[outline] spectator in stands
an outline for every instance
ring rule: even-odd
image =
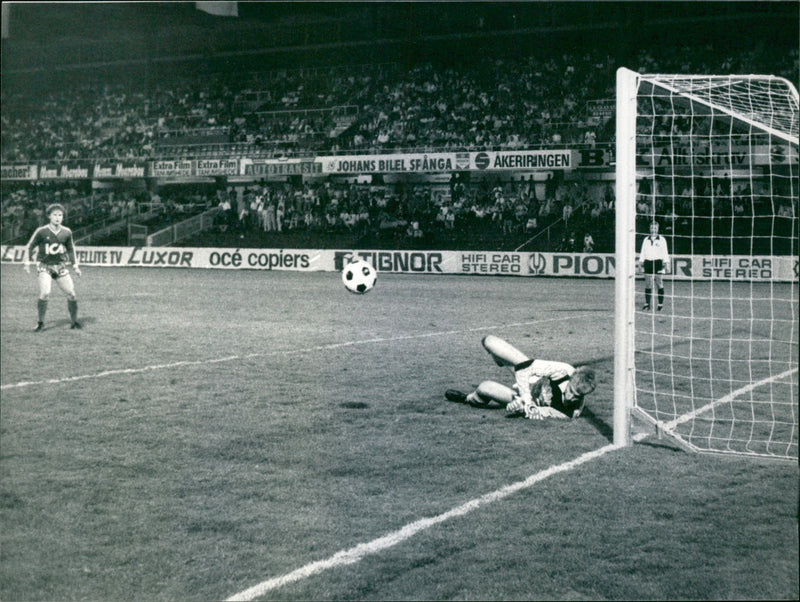
[[[276,202],[273,195],[271,192],[267,195],[265,211],[265,221],[264,230],[268,232],[272,232],[277,230],[276,215]]]
[[[569,226],[570,219],[573,213],[573,208],[569,200],[565,199],[563,203],[562,212],[562,218],[564,222],[565,227]]]
[[[229,197],[226,193],[219,202],[219,211],[217,215],[216,222],[218,225],[221,232],[226,232],[231,223],[233,212]]]
[[[237,209],[236,211],[237,215],[237,230],[241,238],[244,238],[245,231],[248,229],[249,211],[249,205],[244,191],[238,192],[236,197]]]
[[[279,232],[283,231],[284,220],[286,213],[286,202],[283,194],[280,194],[277,200],[276,211],[276,231]]]
[[[255,199],[256,206],[255,208],[258,218],[258,228],[264,232],[268,229],[266,228],[267,214],[266,199],[265,188],[260,188],[257,193]]]
[[[501,199],[501,202],[499,202],[499,206],[502,223],[502,231],[504,235],[509,235],[513,233],[515,221],[515,209],[510,202]]]
[[[591,233],[587,232],[584,237],[583,242],[583,253],[594,253],[594,240]]]
[[[565,231],[564,235],[561,241],[560,247],[560,251],[565,252],[573,252],[577,251],[576,246],[576,236],[574,232],[569,231]]]

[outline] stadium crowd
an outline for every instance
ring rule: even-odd
[[[444,243],[470,247],[484,243],[498,246],[502,240],[516,244],[539,237],[541,249],[583,250],[584,236],[591,233],[602,244],[613,220],[613,186],[570,183],[554,179],[538,183],[531,180],[462,182],[456,173],[449,184],[424,185],[400,183],[380,184],[322,180],[301,182],[261,182],[240,190],[230,186],[221,190],[212,185],[174,185],[161,187],[157,193],[146,190],[93,190],[85,184],[28,184],[12,189],[3,205],[3,241],[26,239],[43,220],[43,207],[54,200],[64,205],[78,237],[89,224],[102,225],[128,217],[149,227],[150,232],[209,208],[217,208],[214,233],[206,234],[237,245],[242,237],[254,244],[265,244],[276,236],[324,239],[326,235],[380,245]],[[148,215],[149,221],[137,220]]]
[[[587,102],[614,98],[615,62],[610,54],[590,51],[547,58],[528,56],[511,59],[488,58],[458,68],[425,62],[404,70],[395,64],[303,69],[244,74],[228,73],[185,79],[160,80],[143,89],[137,82],[59,88],[34,99],[21,92],[2,89],[2,160],[4,164],[34,160],[64,160],[89,157],[119,159],[186,156],[224,151],[285,155],[298,153],[381,152],[396,150],[539,148],[547,145],[612,143],[613,127],[587,116]],[[763,46],[735,58],[708,46],[701,53],[682,48],[662,48],[658,55],[641,51],[633,62],[641,71],[685,73],[721,72],[748,73],[769,71],[792,78],[798,71],[798,51],[774,56]]]
[[[231,192],[219,195],[218,232],[232,234],[251,240],[283,232],[337,233],[365,243],[390,245],[402,241],[404,245],[425,245],[435,239],[439,245],[446,241],[461,247],[487,243],[498,245],[502,240],[525,241],[545,232],[550,236],[548,247],[574,251],[582,251],[585,235],[609,229],[613,214],[613,191],[611,186],[596,187],[574,184],[548,182],[538,186],[530,179],[502,182],[483,181],[467,186],[456,175],[447,186],[376,185],[325,181],[294,186],[289,183],[264,183],[252,186],[241,195]],[[550,233],[549,228],[557,223],[563,227]],[[547,193],[537,195],[536,188]]]
[[[204,76],[199,78],[161,80],[145,88],[122,84],[86,85],[52,91],[35,100],[18,91],[2,90],[2,160],[4,164],[37,160],[176,158],[244,153],[250,156],[283,156],[320,153],[383,153],[397,151],[470,150],[592,146],[613,143],[614,119],[595,118],[587,110],[588,103],[613,98],[615,61],[608,53],[591,51],[547,57],[490,58],[457,67],[424,62],[404,70],[395,63]],[[536,187],[531,181],[460,182],[455,179],[444,189],[429,184],[376,186],[324,182],[283,184],[266,183],[242,197],[229,199],[227,190],[205,192],[188,202],[185,191],[173,194],[177,201],[163,205],[166,213],[183,213],[183,205],[219,204],[222,196],[236,208],[219,223],[224,231],[289,230],[395,233],[415,240],[439,229],[465,234],[482,230],[533,237],[547,233],[548,247],[581,250],[588,234],[594,250],[611,250],[601,234],[614,212],[611,186],[556,183]],[[23,236],[42,220],[42,206],[56,199],[64,203],[75,226],[135,215],[166,194],[125,190],[110,193],[84,190],[72,182],[65,184],[2,186],[3,241]],[[641,50],[633,63],[640,71],[685,73],[774,71],[789,76],[798,72],[798,52],[776,55],[765,45],[733,57],[708,45],[702,52],[663,47],[656,53]],[[560,224],[554,241],[549,225]],[[779,208],[795,216],[797,207]]]

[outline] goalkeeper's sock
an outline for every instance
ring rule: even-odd
[[[663,305],[664,295],[664,288],[659,288],[658,291],[658,305],[661,306]]]
[[[645,305],[649,307],[651,300],[651,289],[647,288],[645,290],[645,301],[646,299]]]
[[[47,299],[37,299],[38,323],[44,323],[45,317],[47,311],[48,301]]]
[[[67,302],[70,319],[73,324],[77,322],[78,305],[77,300],[68,300]]]
[[[466,396],[465,401],[473,406],[482,407],[486,406],[490,404],[492,400],[492,398],[484,395],[477,391],[475,391]]]

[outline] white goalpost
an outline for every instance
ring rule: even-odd
[[[658,431],[688,450],[798,460],[798,254],[798,136],[800,127],[797,89],[784,78],[758,75],[728,76],[641,74],[623,68],[617,71],[615,360],[614,395],[614,444],[630,445],[633,422]],[[645,309],[645,284],[638,251],[655,220],[670,252],[661,287],[652,290],[653,302]]]

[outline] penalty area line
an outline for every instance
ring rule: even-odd
[[[280,587],[303,580],[328,570],[357,563],[365,557],[379,553],[405,541],[419,533],[451,519],[463,516],[482,507],[499,501],[515,493],[528,488],[554,475],[569,471],[585,463],[600,457],[621,447],[610,444],[601,448],[585,453],[570,461],[556,465],[534,474],[525,479],[506,486],[468,501],[441,514],[412,522],[397,530],[366,543],[362,543],[348,549],[342,550],[323,560],[312,562],[286,574],[269,579],[229,597],[225,602],[238,601],[250,601]],[[637,442],[648,435],[640,434],[632,438]]]
[[[491,330],[502,330],[508,328],[568,320],[574,320],[582,316],[572,316],[545,319],[499,325],[478,327],[459,330],[438,331],[389,337],[384,337],[327,344],[299,349],[289,349],[265,352],[259,352],[215,358],[196,360],[187,360],[139,367],[107,370],[97,373],[34,381],[25,381],[0,385],[0,390],[6,390],[51,384],[60,384],[112,376],[138,374],[161,370],[197,366],[209,365],[265,357],[271,357],[329,350],[353,346],[446,336]]]

